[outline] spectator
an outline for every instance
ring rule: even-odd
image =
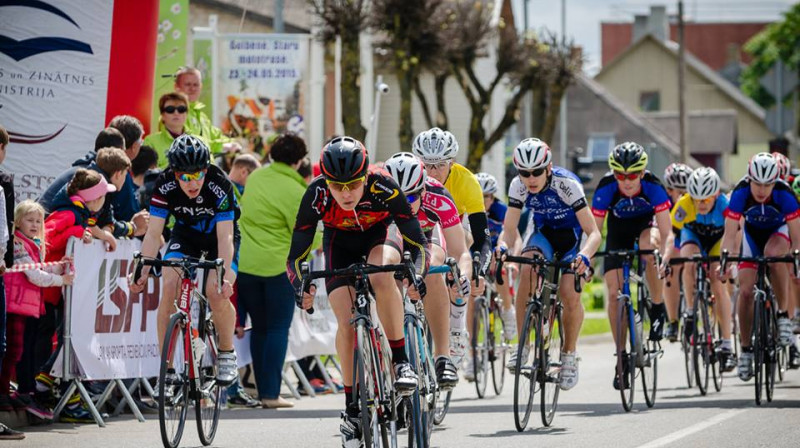
[[[307,157],[303,159],[301,164],[297,170],[298,172],[304,180],[306,184],[309,184],[313,178],[313,172],[310,159]]]
[[[5,219],[0,220],[0,253],[3,261],[0,265],[0,274],[4,273],[6,268],[13,266],[13,242],[9,236],[13,228],[13,210],[15,202],[13,187],[13,176],[0,170],[0,216]],[[6,304],[4,280],[0,275],[0,361],[4,358],[6,347]],[[7,440],[17,440],[25,438],[24,433],[18,432],[0,423],[0,439]],[[9,143],[9,135],[4,127],[0,124],[0,165],[4,161]]]
[[[140,149],[139,153],[136,158],[131,160],[131,173],[135,186],[140,187],[143,185],[145,174],[151,170],[157,169],[158,165],[159,156],[155,149],[147,145],[143,145]]]
[[[160,96],[159,103],[160,116],[159,125],[160,131],[149,135],[145,139],[145,144],[154,148],[158,154],[159,164],[159,168],[165,169],[168,164],[166,154],[175,138],[187,132],[186,125],[189,101],[184,93],[172,92]]]
[[[230,171],[228,175],[235,187],[234,193],[238,200],[241,201],[247,179],[254,171],[261,167],[261,164],[255,156],[251,154],[241,154],[234,159]]]
[[[132,221],[134,216],[142,209],[136,198],[136,186],[134,185],[132,176],[128,174],[122,187],[118,187],[118,191],[110,196],[111,203],[114,211],[114,218],[119,221]],[[109,124],[109,126],[120,131],[124,137],[127,144],[124,148],[126,154],[131,161],[137,157],[143,143],[144,129],[140,121],[136,117],[125,115],[121,115],[113,118]],[[149,213],[145,211],[143,215],[148,222],[149,220]]]
[[[280,397],[281,374],[287,347],[289,330],[294,311],[294,291],[285,273],[285,263],[288,253],[297,212],[306,188],[304,180],[296,171],[308,153],[303,139],[293,135],[282,135],[273,145],[271,152],[272,164],[256,171],[247,179],[250,185],[242,199],[242,215],[239,221],[242,233],[241,258],[238,282],[240,315],[239,325],[244,326],[244,316],[249,314],[252,322],[251,351],[259,398],[264,408],[293,407],[292,403]]]
[[[0,411],[9,411],[17,409],[25,409],[43,420],[52,420],[52,412],[36,404],[29,394],[19,392],[15,395],[10,395],[9,385],[11,378],[19,378],[15,368],[22,356],[27,317],[38,319],[43,308],[42,297],[42,288],[71,285],[74,277],[61,264],[50,268],[11,273],[5,276],[5,285],[7,301],[7,324],[8,350],[2,364],[2,374],[0,374]],[[44,252],[42,245],[44,241],[44,226],[45,212],[41,205],[31,200],[26,200],[16,206],[14,220],[15,229],[13,237],[14,262],[18,264],[37,263],[44,261]]]
[[[205,110],[206,105],[198,101],[202,91],[202,73],[194,67],[183,67],[175,75],[174,90],[187,96],[189,108],[186,121],[186,133],[203,138],[209,145],[212,156],[223,153],[226,147],[238,147],[239,151],[242,147],[223,134],[221,130],[213,125]]]

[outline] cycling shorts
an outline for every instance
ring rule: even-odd
[[[762,229],[744,224],[742,244],[742,257],[757,257],[763,255],[766,244],[773,235],[783,238],[791,244],[791,240],[789,236],[788,227],[785,223],[774,229]],[[757,269],[757,264],[750,262],[743,262],[739,264],[739,269]]]
[[[566,228],[562,229],[540,228],[528,235],[523,251],[523,253],[535,250],[541,253],[547,260],[551,261],[572,262],[575,258],[580,248],[582,230],[579,228]],[[568,270],[562,270],[562,272],[568,272]]]
[[[621,250],[633,250],[641,235],[646,230],[650,229],[654,226],[653,219],[654,215],[653,213],[633,218],[619,219],[612,214],[608,214],[606,244],[606,251]],[[619,257],[605,257],[604,262],[604,273],[613,270],[622,268],[623,263],[623,259]]]
[[[166,252],[163,258],[166,260],[175,259],[179,259],[187,257],[200,258],[205,251],[205,260],[213,260],[217,258],[218,254],[218,247],[216,233],[210,234],[203,233],[184,226],[175,225],[171,233]],[[234,252],[231,267],[234,273],[238,273],[239,250],[241,238],[238,226],[234,225]]]
[[[356,263],[364,262],[373,248],[380,245],[387,245],[402,253],[401,245],[398,245],[399,233],[394,225],[390,226],[381,221],[365,231],[348,231],[325,227],[323,234],[323,249],[325,260],[325,269],[329,270],[346,268]],[[355,286],[355,277],[331,277],[326,279],[326,289],[329,296],[336,289],[347,286]]]
[[[710,237],[702,237],[686,227],[681,230],[680,243],[681,247],[688,244],[692,244],[698,247],[704,256],[719,256],[721,252],[721,238]]]

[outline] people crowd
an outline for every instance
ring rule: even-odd
[[[216,381],[227,388],[228,406],[290,408],[294,404],[281,396],[284,364],[296,304],[305,309],[313,307],[316,285],[303,291],[300,264],[321,247],[325,270],[345,268],[353,263],[396,264],[409,251],[415,271],[400,287],[391,273],[370,276],[377,309],[391,352],[395,388],[402,396],[413,392],[420,379],[408,359],[403,328],[403,294],[424,302],[433,343],[436,384],[445,389],[455,388],[461,377],[474,381],[470,336],[474,299],[484,293],[491,261],[516,253],[566,263],[558,290],[563,306],[563,334],[558,385],[565,392],[579,384],[578,340],[585,312],[574,283],[589,280],[604,238],[606,250],[654,249],[663,256],[647,255],[645,275],[651,294],[649,340],[678,340],[680,329],[691,332],[694,271],[690,265],[671,267],[670,258],[730,254],[782,256],[800,247],[799,179],[793,179],[790,161],[780,154],[759,153],[750,160],[747,173],[727,196],[716,170],[672,163],[661,178],[648,169],[648,153],[635,141],[619,144],[609,152],[609,170],[590,199],[577,175],[555,164],[547,142],[528,137],[515,146],[512,159],[516,173],[506,191],[490,173],[473,173],[455,161],[460,147],[452,133],[436,128],[421,132],[407,149],[380,164],[371,160],[363,143],[346,135],[328,139],[318,161],[309,159],[304,139],[289,133],[272,138],[267,154],[249,154],[212,124],[198,98],[202,88],[201,72],[185,67],[175,75],[175,90],[160,97],[158,127],[148,134],[137,117],[117,115],[97,135],[93,148],[58,175],[37,201],[14,202],[12,173],[0,172],[0,212],[5,213],[6,226],[0,225],[0,274],[16,265],[33,264],[37,267],[1,275],[0,411],[25,410],[41,421],[52,420],[54,407],[67,388],[50,373],[63,342],[64,288],[79,279],[66,247],[73,236],[83,245],[98,240],[112,253],[121,238],[142,239],[142,255],[167,259],[207,256],[224,259],[225,276],[210,274],[205,289],[219,336]],[[714,261],[709,279],[722,335],[717,347],[724,370],[735,371],[744,382],[753,376],[753,349],[750,340],[755,272],[747,262],[738,265],[739,298],[736,312],[725,280],[734,274]],[[337,324],[336,343],[345,402],[340,429],[343,446],[357,446],[361,433],[356,386],[352,381],[354,340],[351,326],[354,283],[348,278],[332,277],[324,285]],[[505,338],[514,341],[526,315],[527,298],[539,282],[537,269],[510,264],[504,273],[506,287],[497,286]],[[777,317],[780,344],[789,347],[790,367],[800,367],[794,335],[800,328],[797,287],[781,263],[769,271],[779,306]],[[160,272],[163,291],[157,313],[160,348],[181,278],[166,268]],[[250,397],[238,372],[234,341],[248,332],[257,397]],[[95,421],[79,394],[66,398],[60,421],[80,423]],[[610,298],[621,291],[620,258],[605,256],[602,276]],[[430,266],[443,264],[448,256],[454,258],[461,274],[457,279],[425,274]],[[506,366],[512,371],[529,357],[527,347],[513,352]],[[141,278],[129,280],[131,293],[142,292],[151,273],[146,265]],[[738,314],[742,352],[734,355],[732,318]],[[608,300],[608,313],[613,336],[617,338],[617,300]],[[14,147],[0,125],[0,163]],[[0,439],[20,439],[25,435],[2,424]],[[631,387],[615,370],[612,384],[617,390]],[[331,391],[314,372],[316,391]],[[679,308],[681,286],[688,307]],[[314,359],[302,361],[312,377],[311,367]],[[89,390],[103,392],[100,381]]]

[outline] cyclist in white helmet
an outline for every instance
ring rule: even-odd
[[[664,294],[668,321],[670,322],[664,332],[664,337],[673,342],[677,342],[678,328],[678,313],[680,298],[680,280],[683,266],[675,266],[674,269],[670,269],[664,279]],[[687,184],[688,180],[692,173],[692,169],[687,165],[680,163],[672,163],[664,170],[664,183],[671,202],[671,210],[673,210],[678,201],[686,192]],[[681,244],[680,237],[680,230],[673,227],[675,252],[679,252]]]
[[[553,166],[551,150],[546,143],[536,138],[528,138],[519,143],[514,151],[513,162],[518,171],[509,188],[509,206],[504,222],[505,233],[498,245],[498,256],[509,249],[519,236],[517,228],[523,207],[530,209],[532,216],[524,241],[522,254],[538,253],[550,260],[572,261],[572,269],[564,272],[560,279],[559,292],[564,308],[563,312],[564,338],[561,354],[560,389],[567,390],[572,388],[579,382],[576,345],[584,314],[579,294],[574,289],[574,275],[584,275],[590,267],[590,260],[600,246],[602,237],[588,206],[581,182],[577,176],[564,168]],[[517,329],[522,326],[528,297],[537,281],[536,274],[530,266],[521,267],[520,280],[516,305]],[[508,365],[509,369],[515,368],[517,354],[514,350]],[[581,244],[583,234],[588,236]],[[528,356],[528,350],[524,350],[524,355]]]

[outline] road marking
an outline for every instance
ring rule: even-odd
[[[667,435],[640,446],[639,448],[657,448],[665,446],[678,440],[703,430],[709,427],[731,418],[746,411],[748,409],[734,409],[717,415],[693,425]]]

